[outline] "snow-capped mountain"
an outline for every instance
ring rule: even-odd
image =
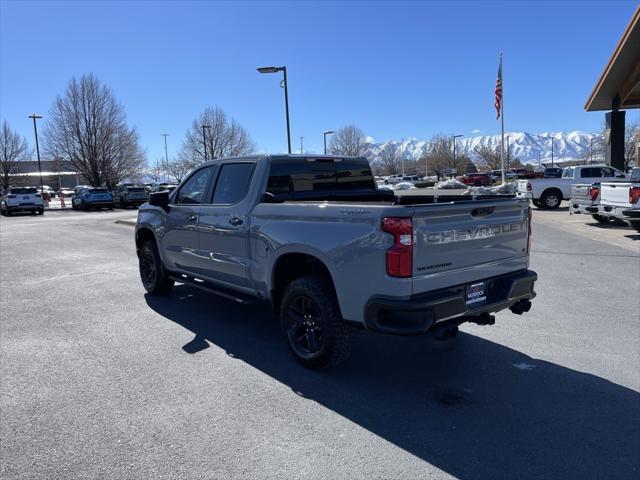
[[[602,159],[604,154],[599,134],[577,131],[571,132],[545,132],[537,134],[526,132],[505,132],[505,149],[508,142],[509,148],[509,155],[511,159],[517,158],[523,163],[537,164],[540,160],[542,163],[551,161],[551,147],[553,138],[553,155],[555,161],[563,161],[576,160],[584,157],[589,154],[592,138],[594,158]],[[384,142],[376,142],[370,136],[367,140],[371,143],[372,158],[377,158],[382,150],[389,146],[396,151],[401,148],[398,156],[408,159],[418,159],[429,147],[428,141],[409,138],[401,141],[391,140]],[[491,136],[485,136],[465,137],[456,139],[458,151],[467,151],[474,163],[482,163],[474,151],[477,147],[484,145],[492,148],[500,145],[501,138],[499,134]]]

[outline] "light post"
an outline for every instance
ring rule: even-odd
[[[458,135],[453,135],[452,139],[453,143],[453,164],[452,168],[456,169],[455,168],[456,164],[456,138],[462,137],[465,136],[460,134]]]
[[[33,114],[28,117],[33,119],[34,130],[36,147],[38,166],[39,171],[40,187],[41,187],[40,192],[44,199],[43,182],[41,164],[37,129],[36,120],[42,118],[42,115]]]
[[[402,174],[404,178],[405,175],[405,161],[403,156],[402,155],[403,153],[404,141],[403,137],[401,140],[401,145],[399,153],[402,156]]]
[[[208,160],[207,155],[207,150],[206,133],[206,129],[210,129],[212,127],[209,125],[202,125],[203,136],[204,154],[204,160],[205,162]]]
[[[429,152],[427,151],[424,157],[425,159],[425,178],[428,177],[428,158]],[[433,142],[425,142],[428,146],[429,144],[429,148],[432,148],[433,146]]]
[[[302,154],[304,153],[303,146],[303,141],[304,137],[302,136],[298,137],[300,138],[300,153]]]
[[[551,166],[553,169],[554,165],[554,139],[555,138],[551,137]]]
[[[285,97],[285,103],[286,121],[287,131],[288,153],[291,154],[291,148],[290,125],[289,115],[288,96],[288,90],[287,75],[286,66],[279,67],[271,66],[269,67],[263,67],[257,68],[257,71],[262,74],[275,73],[282,71],[283,73],[283,81],[280,85],[284,87]]]
[[[167,137],[170,134],[164,133],[160,135],[164,137],[165,155],[165,177],[168,175],[166,175],[168,164],[168,156],[167,141]],[[168,180],[168,178],[165,179]]]
[[[324,154],[327,155],[327,136],[336,132],[334,131],[325,131],[323,132],[324,148]]]

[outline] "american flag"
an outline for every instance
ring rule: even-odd
[[[496,119],[499,119],[501,114],[502,96],[502,62],[500,62],[496,83],[495,92],[495,106],[497,113]]]

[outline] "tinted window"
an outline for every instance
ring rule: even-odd
[[[25,195],[28,194],[35,194],[39,191],[35,188],[13,188],[8,192],[11,194]]]
[[[588,167],[590,168],[585,168],[581,169],[581,175],[579,175],[583,178],[591,178],[602,177],[602,173],[600,168],[598,167]]]
[[[634,182],[639,181],[640,181],[640,168],[637,168],[633,169],[630,176],[630,180]]]
[[[368,164],[349,162],[307,162],[303,163],[272,163],[267,187],[267,191],[280,196],[289,196],[295,193],[316,192],[331,192],[349,190],[375,189],[375,183]],[[398,176],[393,176],[389,178],[398,178]]]
[[[202,203],[212,175],[213,167],[207,167],[197,171],[191,176],[179,190],[176,201],[177,204],[200,204]]]
[[[130,192],[144,192],[146,191],[145,188],[141,187],[130,187],[126,189]]]
[[[254,168],[254,163],[240,163],[236,164],[223,164],[217,180],[213,198],[213,204],[235,204],[242,200],[246,195],[248,191]]]

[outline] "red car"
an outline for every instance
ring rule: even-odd
[[[491,186],[492,182],[491,174],[479,173],[470,173],[462,176],[457,179],[466,185],[473,186]]]

